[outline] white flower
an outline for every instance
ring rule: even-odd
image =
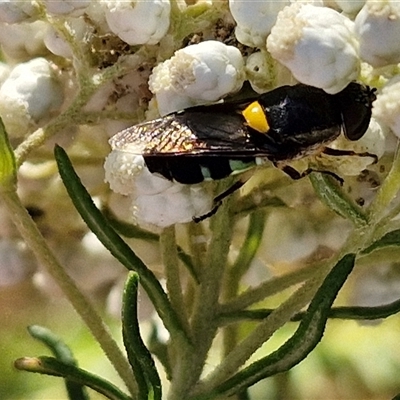
[[[35,56],[40,55],[46,52],[46,50],[43,39],[46,34],[49,24],[39,20],[32,23],[24,23],[8,25],[9,24],[0,24],[0,42],[2,50],[10,57],[17,60],[19,59],[23,60],[30,59]]]
[[[295,3],[280,12],[276,23],[267,39],[267,48],[275,59],[287,67],[300,82],[323,89],[328,93],[333,94],[341,91],[353,80],[357,78],[360,67],[357,50],[358,45],[353,32],[353,22],[332,9],[325,7],[318,7],[308,4]]]
[[[364,5],[366,0],[335,0],[335,2],[345,13],[354,15],[358,13]]]
[[[11,24],[21,22],[30,18],[36,14],[37,9],[34,4],[30,1],[10,0],[0,0],[0,22],[3,22]]]
[[[198,185],[185,185],[168,180],[149,171],[142,156],[129,151],[113,149],[107,158],[104,165],[105,171],[105,179],[109,184],[112,190],[121,194],[130,196],[132,204],[133,219],[140,224],[147,224],[164,227],[179,223],[190,222],[194,216],[202,215],[211,209],[212,199],[208,192]]]
[[[86,8],[90,5],[91,1],[89,0],[43,0],[44,3],[48,12],[55,15],[59,14],[64,15],[66,14],[74,16],[78,16],[83,14]]]
[[[229,46],[217,41],[207,41],[178,50],[172,58],[159,65],[154,69],[149,81],[150,90],[156,95],[160,114],[164,115],[193,105],[216,101],[230,93],[235,92],[241,88],[245,76],[243,59],[239,50],[233,46]]]
[[[396,76],[386,83],[381,92],[377,94],[377,98],[374,103],[373,112],[374,117],[387,126],[391,129],[396,136],[400,138],[400,76]]]
[[[134,217],[139,224],[151,224],[162,228],[173,225],[177,223],[184,223],[191,222],[194,216],[200,216],[210,211],[212,204],[212,198],[205,189],[197,185],[185,185],[177,183],[173,183],[168,189],[158,194],[146,195],[140,195],[135,198],[133,210]]]
[[[360,57],[374,67],[381,67],[390,64],[395,64],[400,62],[400,2],[396,1],[387,0],[389,1],[368,1],[357,16],[355,20],[355,28],[360,40]]]
[[[17,65],[13,70],[0,88],[0,114],[10,134],[22,135],[25,134],[29,127],[35,124],[41,119],[48,116],[50,112],[56,110],[61,106],[63,99],[63,92],[61,87],[55,76],[52,64],[44,58],[37,58],[28,62]]]
[[[259,51],[251,54],[246,60],[245,71],[246,69],[246,76],[250,83],[253,90],[259,93],[263,93],[271,88],[271,84],[273,77],[272,71],[272,67],[268,61],[267,55],[265,51]]]
[[[73,54],[72,50],[68,42],[50,25],[45,34],[44,39],[44,43],[48,50],[54,54],[66,58],[72,58]],[[69,22],[69,28],[73,36],[76,41],[82,41],[87,33],[87,25],[84,19],[80,18],[71,18]]]
[[[111,189],[115,192],[125,195],[130,194],[134,192],[134,185],[135,179],[142,171],[145,166],[143,157],[129,152],[118,150],[113,150],[107,157],[104,164],[105,174],[105,181],[109,183]]]
[[[139,0],[135,1],[117,0],[102,0],[106,8],[105,16],[110,30],[127,43],[131,45],[147,44],[152,45],[157,44],[164,36],[169,29],[170,19],[170,0],[149,0],[143,1]]]
[[[290,4],[290,0],[272,1],[255,1],[229,0],[229,6],[231,13],[237,24],[235,31],[235,34],[239,42],[251,47],[265,48],[266,44],[266,39],[270,32],[272,27],[275,23],[278,14],[285,6]]]

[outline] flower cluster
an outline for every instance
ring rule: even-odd
[[[378,6],[373,2],[368,2],[364,5],[360,2],[337,2],[343,11],[322,6],[321,2],[255,2],[247,3],[231,0],[228,8],[236,24],[235,33],[237,41],[254,50],[241,53],[237,47],[228,46],[220,41],[208,40],[177,50],[174,55],[153,68],[149,81],[149,87],[154,96],[159,114],[164,115],[193,106],[217,101],[229,94],[237,93],[246,78],[256,92],[262,93],[276,86],[297,81],[320,88],[331,94],[339,93],[352,81],[361,79],[368,84],[374,84],[379,76],[385,81],[392,70],[400,51],[396,35],[397,7],[395,3]],[[394,130],[396,111],[392,105],[391,114],[385,106],[389,104],[383,96],[388,89],[382,89],[382,95],[378,93],[377,108],[374,114],[380,121],[373,121],[373,127],[360,144],[351,145],[354,151],[376,153],[380,157],[383,153],[385,138],[383,132],[388,127]],[[360,157],[356,160],[322,160],[326,166],[336,166],[344,175],[356,175],[373,162],[372,158]],[[368,62],[373,67],[388,67],[381,75],[366,66]],[[348,148],[349,144],[342,141],[332,146]],[[394,17],[383,27],[383,20],[390,15]],[[388,40],[383,41],[378,38],[375,29],[381,37],[385,36]],[[378,42],[386,45],[375,46]]]
[[[230,397],[229,384],[246,397],[245,386],[302,360],[320,337],[339,287],[336,267],[347,268],[343,283],[360,252],[364,264],[375,262],[386,246],[398,247],[400,202],[395,198],[400,188],[398,161],[392,162],[400,132],[400,4],[397,0],[282,0],[278,1],[142,0],[0,0],[0,116],[7,134],[0,132],[13,172],[13,187],[0,188],[0,285],[15,285],[27,278],[48,292],[53,290],[44,268],[72,299],[76,294],[59,264],[71,265],[67,273],[91,294],[103,294],[127,273],[118,270],[116,264],[135,270],[152,303],[150,313],[156,311],[172,339],[151,343],[170,378],[168,399]],[[366,93],[374,99],[371,119],[361,111],[361,122],[371,121],[361,139],[352,142],[343,134],[333,142],[323,141],[341,123],[357,137],[359,119],[335,112],[334,128],[314,124],[295,144],[276,129],[274,139],[289,145],[281,158],[250,151],[243,161],[242,143],[228,135],[241,131],[234,122],[232,129],[216,117],[204,122],[199,116],[194,129],[185,125],[183,109],[232,102],[232,119],[262,135],[269,132],[268,122],[256,102],[244,101],[284,85],[305,84],[335,96],[354,81],[375,89]],[[160,385],[146,368],[155,367],[139,336],[127,334],[136,327],[129,310],[124,339],[137,341],[126,347],[140,386],[140,396],[161,399]],[[312,304],[293,337],[263,362],[245,366],[271,335],[308,305]],[[292,295],[277,312],[253,309],[275,295],[297,286]],[[209,216],[217,209],[224,194],[232,192],[248,179],[240,196],[231,198],[204,224],[190,224],[194,217]],[[225,177],[232,173],[243,174],[232,187],[199,181]],[[385,287],[390,281],[397,296],[397,281],[389,274],[364,281],[371,290],[377,280]],[[226,146],[233,158],[214,150],[209,130],[221,141],[229,136]],[[136,399],[127,362],[123,357],[118,371]],[[398,254],[393,248],[381,263],[390,272],[397,267]],[[212,371],[213,345],[224,342],[218,366]],[[268,156],[293,178],[309,175],[309,179],[296,183],[270,164]],[[99,333],[106,354],[116,357],[111,340]],[[78,303],[74,303],[84,319],[91,316],[90,308]],[[204,159],[204,137],[214,158]],[[117,145],[114,134],[127,133],[122,146]],[[177,182],[180,172],[188,182],[197,173],[192,185]],[[108,382],[99,391],[114,392]],[[259,325],[245,322],[263,316]],[[174,121],[173,129],[165,128],[164,121]],[[354,298],[370,296],[362,289]],[[162,160],[160,148],[170,151]],[[279,270],[280,277],[273,281],[274,269]],[[157,278],[166,277],[165,289]],[[292,103],[283,99],[280,109]],[[350,315],[360,317],[355,306]],[[0,171],[7,162],[0,157]],[[32,262],[31,249],[39,262]],[[20,238],[31,244],[29,251]]]

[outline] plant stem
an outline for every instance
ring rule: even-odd
[[[199,278],[200,283],[197,289],[191,325],[194,348],[189,352],[179,354],[179,359],[173,375],[174,379],[171,385],[169,400],[180,400],[187,397],[188,393],[194,386],[197,382],[204,366],[207,355],[215,335],[217,328],[217,317],[218,303],[222,281],[232,236],[232,219],[228,209],[229,199],[220,208],[217,213],[212,219],[212,235],[205,260],[204,268],[200,272]]]
[[[164,229],[160,237],[160,243],[162,254],[163,263],[165,270],[167,291],[170,302],[186,331],[189,331],[189,326],[182,290],[181,279],[180,275],[179,262],[175,237],[175,227],[171,225],[171,227]]]
[[[39,230],[24,207],[15,191],[2,191],[2,199],[21,235],[38,260],[56,282],[96,339],[134,398],[137,392],[137,387],[128,362],[112,337],[107,326],[105,324],[90,302],[84,296],[77,287],[75,283],[64,270],[48,246]]]

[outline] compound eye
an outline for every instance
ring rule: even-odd
[[[344,130],[345,137],[351,141],[355,141],[359,139],[364,135],[368,128],[370,122],[371,116],[371,109],[367,108],[362,104],[357,104],[352,108],[342,111],[342,118]]]
[[[248,126],[257,131],[261,133],[267,133],[270,128],[263,108],[258,101],[255,101],[250,104],[242,111],[242,115],[243,115],[246,121]]]

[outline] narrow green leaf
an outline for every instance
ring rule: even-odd
[[[370,320],[383,319],[400,312],[400,300],[395,301],[390,303],[377,306],[347,306],[331,308],[328,313],[328,318],[331,319],[366,320]],[[219,317],[221,321],[221,325],[246,320],[254,320],[252,321],[262,320],[269,316],[274,310],[272,309],[255,309],[253,310],[243,310],[221,313]],[[290,321],[301,321],[304,317],[306,313],[304,312],[299,312],[292,317]]]
[[[165,292],[154,274],[132,250],[107,221],[95,204],[74,170],[72,165],[66,153],[60,146],[56,146],[54,151],[60,175],[71,199],[75,207],[90,229],[110,252],[117,259],[130,271],[136,271],[139,275],[143,286],[164,323],[171,334],[180,334],[187,344],[190,340],[185,330],[171,305]]]
[[[260,380],[265,378],[288,370],[303,360],[316,346],[322,338],[328,316],[329,310],[340,289],[346,280],[354,266],[355,258],[355,254],[346,254],[335,266],[327,276],[311,302],[304,317],[292,337],[277,350],[269,355],[255,362],[241,371],[206,394],[193,397],[197,400],[202,400],[211,399],[219,395],[233,395],[254,384]]]
[[[362,251],[363,254],[367,254],[370,253],[375,250],[378,249],[390,246],[400,246],[400,229],[399,229],[387,233]]]
[[[140,395],[146,393],[147,397],[156,400],[161,400],[162,396],[161,383],[152,355],[146,347],[141,337],[137,312],[137,295],[139,278],[136,273],[130,272],[125,287],[123,299],[122,319],[124,344],[136,378],[140,389]]]
[[[350,199],[333,179],[332,177],[326,176],[326,174],[314,172],[308,176],[318,197],[325,204],[332,210],[344,218],[349,219],[356,227],[365,226],[368,221],[366,214]]]
[[[0,190],[15,190],[16,179],[16,165],[14,153],[10,144],[6,130],[0,117]]]
[[[62,362],[52,357],[46,357],[31,358],[29,357],[21,358],[15,361],[14,365],[16,369],[48,375],[62,377],[68,380],[91,388],[111,400],[132,400],[129,396],[125,394],[112,384],[104,379],[77,367],[65,364]]]
[[[56,335],[48,329],[37,325],[28,326],[28,331],[32,337],[40,341],[50,349],[56,358],[58,360],[64,364],[77,367],[77,363],[70,348]],[[65,379],[65,384],[69,399],[74,400],[87,400],[89,397],[85,389],[81,384]]]
[[[247,233],[239,254],[232,268],[232,274],[236,275],[241,276],[247,271],[257,252],[261,243],[265,225],[266,219],[266,214],[265,210],[258,210],[251,214],[250,217]]]

